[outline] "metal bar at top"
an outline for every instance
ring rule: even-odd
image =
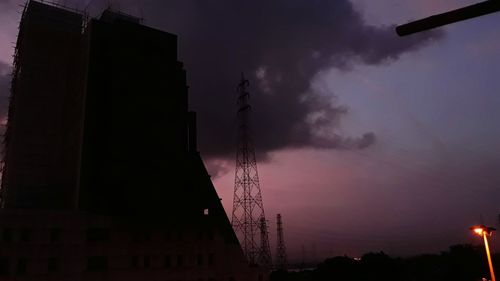
[[[405,24],[396,27],[396,33],[400,36],[404,36],[438,27],[457,22],[481,16],[500,11],[500,0],[489,0],[475,4],[444,13],[432,16]]]

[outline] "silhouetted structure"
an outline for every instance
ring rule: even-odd
[[[5,139],[4,174],[2,185],[2,208],[0,212],[0,279],[13,274],[17,280],[263,280],[259,268],[249,266],[197,150],[195,114],[188,111],[186,75],[182,63],[177,60],[177,36],[145,26],[136,18],[108,10],[98,19],[87,20],[83,14],[30,0],[23,13],[17,42],[8,125]]]
[[[286,270],[287,268],[287,261],[286,248],[284,239],[283,226],[282,221],[281,214],[277,214],[277,240],[276,257],[275,266],[276,264],[276,269],[281,270]]]
[[[7,129],[5,134],[4,165],[2,181],[2,206],[9,208],[31,208],[72,209],[76,208],[79,148],[84,85],[84,54],[81,34],[84,23],[84,15],[31,1],[23,11],[14,59],[14,67],[9,108]]]
[[[500,1],[494,0],[486,0],[488,1],[481,2],[458,9],[429,17],[398,26],[396,28],[397,35],[404,36],[427,30],[457,22],[481,16],[500,11]]]
[[[236,160],[235,181],[232,217],[232,225],[241,243],[248,261],[253,264],[259,264],[270,269],[272,263],[270,248],[267,236],[268,230],[265,222],[265,216],[258,174],[255,154],[249,120],[251,109],[249,102],[250,95],[248,90],[249,82],[242,74],[241,80],[237,87],[238,95],[238,109],[237,113],[238,121],[238,139]],[[259,244],[259,232],[262,238]]]
[[[266,221],[264,217],[261,217],[260,220],[259,224],[260,234],[260,245],[258,259],[259,257],[258,264],[259,264],[266,267],[266,268],[270,269],[272,265],[272,263],[270,251],[269,234],[267,225]]]
[[[341,280],[364,281],[368,280],[383,281],[398,281],[405,280],[424,281],[447,280],[469,281],[480,280],[488,276],[488,267],[484,261],[484,252],[481,246],[475,247],[468,245],[457,245],[450,247],[449,251],[444,251],[439,254],[428,254],[403,258],[391,257],[382,252],[376,253],[368,253],[359,258],[354,259],[346,256],[340,256],[329,258],[319,264],[317,268],[296,272],[275,271],[271,276],[271,281],[320,281]]]

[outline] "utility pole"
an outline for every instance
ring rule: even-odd
[[[251,107],[249,103],[250,94],[248,90],[249,86],[249,82],[242,74],[240,82],[237,87],[238,97],[238,109],[237,113],[238,123],[238,142],[237,146],[235,178],[232,218],[231,222],[234,230],[241,244],[246,257],[249,263],[253,264],[257,264],[266,268],[272,268],[272,263],[269,245],[268,234],[257,168],[254,146],[250,131],[250,118]]]
[[[277,240],[276,261],[276,269],[281,270],[286,270],[287,268],[287,261],[286,248],[284,240],[283,228],[281,215],[277,213]]]

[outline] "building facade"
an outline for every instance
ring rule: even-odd
[[[79,128],[81,113],[84,79],[83,47],[81,36],[83,24],[83,15],[35,2],[30,2],[23,13],[15,53],[13,79],[11,89],[7,129],[5,134],[4,165],[2,181],[2,203],[4,207],[66,209],[73,208],[76,188]]]
[[[17,43],[5,146],[0,215],[0,280],[195,280],[216,281],[265,280],[265,271],[248,264],[197,149],[195,112],[188,112],[188,89],[185,70],[177,57],[177,36],[145,26],[136,18],[109,9],[98,19],[87,20],[83,14],[36,1],[29,1],[23,13]]]
[[[157,225],[145,224],[141,226],[120,221],[109,217],[82,212],[37,210],[5,209],[0,212],[1,227],[0,254],[0,280],[15,280],[60,281],[73,280],[77,281],[118,280],[130,281],[143,280],[202,280],[206,281],[225,280],[259,280],[258,270],[248,266],[240,250],[217,227],[213,227],[209,213],[203,216],[205,221],[197,224],[173,225]]]

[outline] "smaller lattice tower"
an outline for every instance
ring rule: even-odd
[[[257,258],[258,258],[258,262],[259,264],[264,266],[267,268],[271,268],[272,264],[272,260],[270,248],[270,245],[268,237],[268,229],[265,218],[261,216],[259,225],[260,233],[260,242],[261,242]]]
[[[280,214],[277,214],[277,243],[276,258],[275,263],[276,261],[276,269],[281,270],[286,270],[287,266],[287,261],[286,248],[284,240],[283,228],[282,219]]]
[[[238,109],[237,113],[238,121],[238,139],[236,159],[235,180],[232,216],[231,222],[234,230],[240,242],[248,262],[259,265],[266,268],[271,268],[272,264],[268,236],[268,231],[266,223],[261,191],[257,169],[257,165],[253,143],[251,135],[250,120],[251,107],[249,103],[250,94],[248,90],[249,86],[249,81],[242,75],[241,80],[237,87],[238,97]]]

